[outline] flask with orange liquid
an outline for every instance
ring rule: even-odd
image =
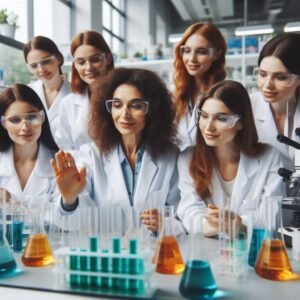
[[[162,219],[162,223],[160,232],[159,237],[157,242],[154,256],[153,261],[156,265],[156,272],[164,274],[179,274],[183,272],[184,268],[184,264],[178,242],[173,232],[174,208],[173,206],[165,206],[164,211],[164,216]]]
[[[32,197],[24,203],[28,210],[32,218],[33,230],[28,239],[26,244],[22,258],[23,264],[27,266],[38,267],[45,266],[54,262],[53,254],[49,242],[48,237],[44,229],[44,223],[45,209],[49,204],[45,198],[41,197]]]
[[[293,272],[291,266],[287,253],[281,231],[282,223],[282,212],[281,208],[282,202],[282,197],[276,196],[264,196],[263,199],[262,207],[266,222],[266,231],[265,238],[261,247],[255,266],[255,270],[258,275],[264,278],[272,280],[283,281],[296,279],[300,279],[300,275]]]

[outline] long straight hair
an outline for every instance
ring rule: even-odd
[[[200,102],[198,109],[200,110],[206,101],[211,98],[217,99],[223,102],[226,106],[233,114],[237,114],[241,116],[240,120],[242,127],[237,133],[235,137],[236,144],[240,150],[240,152],[251,157],[255,157],[261,154],[265,151],[266,145],[258,142],[258,136],[255,125],[249,96],[243,85],[237,82],[229,80],[222,81],[214,85]],[[196,144],[193,150],[192,158],[189,169],[197,191],[201,198],[205,200],[212,196],[211,189],[213,169],[219,166],[219,162],[212,147],[210,147],[206,144],[198,125],[197,132]]]

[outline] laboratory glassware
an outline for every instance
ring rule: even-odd
[[[164,216],[162,219],[161,229],[159,235],[153,260],[153,263],[156,264],[156,272],[164,274],[179,274],[183,272],[184,268],[184,264],[178,242],[173,232],[174,208],[174,206],[164,206]]]

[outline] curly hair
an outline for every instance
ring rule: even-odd
[[[198,108],[200,111],[206,100],[213,98],[217,99],[223,102],[233,114],[237,114],[241,116],[240,120],[242,127],[242,129],[238,131],[235,137],[235,140],[241,152],[251,157],[256,157],[265,151],[266,145],[258,142],[258,136],[254,121],[249,95],[243,85],[238,82],[229,80],[225,80],[215,84],[211,88],[205,96],[200,102]],[[206,199],[211,196],[210,185],[211,187],[213,170],[219,163],[212,147],[207,146],[198,126],[196,144],[194,147],[189,169],[195,185],[197,193],[201,196],[202,199]]]
[[[180,47],[185,44],[188,38],[192,35],[196,33],[203,37],[214,47],[219,51],[219,57],[213,63],[203,78],[203,87],[205,92],[214,84],[219,81],[224,80],[226,76],[225,63],[226,43],[223,36],[216,26],[211,23],[204,23],[200,22],[192,25],[186,29],[181,40],[176,46],[175,50],[174,71],[174,75],[173,77],[176,89],[174,95],[177,114],[177,120],[184,116],[187,108],[190,94],[193,89],[194,80],[192,76],[188,74],[181,56],[180,53]]]
[[[92,46],[109,56],[110,62],[107,67],[107,71],[113,70],[114,66],[113,55],[108,45],[101,34],[95,31],[83,31],[85,32],[78,33],[72,40],[70,48],[72,56],[74,57],[74,54],[77,48],[82,45],[87,45]],[[74,93],[84,94],[84,93],[88,86],[88,84],[81,79],[78,72],[73,63],[71,70],[71,88]]]
[[[62,67],[64,63],[64,57],[62,53],[59,50],[56,44],[50,39],[46,37],[42,36],[35,36],[28,42],[23,46],[23,52],[26,63],[28,62],[27,59],[29,52],[33,50],[41,50],[47,52],[52,55],[56,55],[55,56],[59,61],[59,72],[61,75],[63,74],[62,69]]]
[[[175,112],[171,95],[165,84],[160,77],[152,71],[141,69],[117,68],[110,72],[105,79],[100,82],[95,83],[91,88],[91,103],[89,123],[89,133],[99,149],[103,153],[107,153],[118,144],[121,142],[121,135],[115,126],[111,114],[107,111],[105,101],[113,98],[114,92],[119,86],[124,84],[134,86],[143,96],[149,103],[149,111],[146,117],[146,124],[143,130],[142,139],[149,150],[152,157],[154,158],[169,150],[171,143],[176,143],[176,127],[174,122],[175,116]]]
[[[28,103],[34,106],[39,110],[44,112],[45,119],[42,125],[42,131],[39,140],[42,143],[51,150],[58,151],[59,149],[52,135],[46,111],[41,100],[34,90],[27,86],[22,84],[15,84],[10,87],[5,89],[0,95],[0,116],[4,115],[9,106],[16,101],[20,101]],[[6,151],[14,143],[9,136],[7,131],[4,127],[0,125],[0,152]]]

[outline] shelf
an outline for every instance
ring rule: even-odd
[[[23,50],[23,48],[24,44],[14,39],[4,36],[0,34],[0,44],[4,44],[17,49]]]

